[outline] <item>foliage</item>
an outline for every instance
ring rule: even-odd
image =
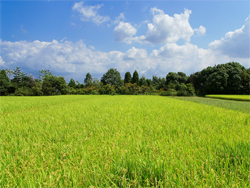
[[[76,84],[74,79],[72,78],[71,78],[69,83],[68,84],[69,87],[76,88]]]
[[[0,93],[1,97],[3,95],[7,95],[8,93],[8,89],[10,85],[10,81],[5,70],[0,70]]]
[[[84,80],[84,84],[88,87],[92,85],[93,79],[90,73],[88,73],[87,72],[86,77]]]
[[[54,75],[48,70],[43,70],[39,71],[39,79],[34,79],[32,75],[28,75],[20,70],[20,66],[12,71],[8,69],[0,70],[0,95],[32,95],[39,96],[43,95],[80,94],[125,94],[132,95],[145,94],[143,95],[152,94],[158,94],[166,96],[195,96],[193,95],[203,96],[207,94],[250,94],[250,68],[248,69],[236,62],[231,62],[224,64],[216,65],[213,67],[208,67],[199,72],[194,73],[189,76],[182,72],[169,72],[165,78],[154,76],[150,79],[148,79],[143,76],[139,79],[139,74],[135,69],[132,79],[130,72],[126,72],[124,81],[122,80],[119,72],[115,69],[110,69],[101,77],[101,82],[95,78],[93,79],[89,72],[87,73],[83,84],[71,78],[67,86],[64,77]]]
[[[129,83],[131,83],[131,78],[132,80],[130,72],[127,72],[125,73],[124,84]]]
[[[216,65],[213,67],[208,67],[199,72],[190,75],[188,82],[192,83],[195,89],[197,95],[201,95],[202,96],[208,94],[245,94],[249,93],[249,80],[246,79],[248,79],[250,74],[247,71],[244,66],[243,66],[236,62],[231,62],[224,64]]]
[[[52,75],[49,71],[44,73],[40,72],[45,75],[41,77],[43,78],[42,85],[42,91],[44,95],[55,95],[66,94],[66,90],[67,86],[65,79],[63,78],[65,77],[57,76]]]
[[[188,78],[185,73],[181,72],[176,73],[172,72],[169,72],[166,77],[166,85],[169,85],[171,83],[176,87],[173,89],[178,90],[182,89],[181,88],[181,84],[185,84]]]
[[[100,94],[109,94],[113,95],[117,93],[116,92],[114,85],[111,85],[107,84],[103,86],[100,90]]]
[[[133,74],[132,80],[131,83],[136,83],[137,85],[141,84],[139,82],[139,75],[137,71],[135,70]]]
[[[121,86],[122,84],[122,80],[119,72],[115,69],[112,69],[112,68],[108,70],[107,73],[105,73],[101,79],[101,82],[105,85],[109,84],[111,86]]]
[[[242,86],[241,91],[240,93],[245,94],[250,94],[250,71],[248,71],[245,70],[241,72],[240,77],[240,85]],[[250,68],[248,69],[249,70],[250,70]]]
[[[165,84],[166,80],[165,78],[157,77],[158,76],[153,76],[152,81],[153,86],[158,90],[162,88],[165,88]]]

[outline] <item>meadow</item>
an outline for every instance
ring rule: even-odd
[[[1,106],[0,137],[0,187],[12,187],[16,186],[23,187],[87,187],[91,186],[100,187],[120,187],[139,186],[170,187],[199,186],[206,187],[210,186],[217,187],[250,187],[250,114],[230,109],[167,97],[157,96],[112,96],[76,95],[74,96],[27,97],[0,97]]]
[[[177,96],[179,97],[175,97],[173,98],[182,100],[186,101],[189,101],[197,103],[206,104],[204,105],[214,106],[231,110],[233,110],[241,112],[250,114],[250,103],[245,101],[239,101],[223,99],[214,98],[196,97],[181,97]]]
[[[250,101],[250,95],[206,95],[205,97],[209,98],[213,98],[224,99],[231,100],[246,101]]]

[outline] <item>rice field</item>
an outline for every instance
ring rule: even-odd
[[[223,99],[232,100],[246,101],[250,101],[250,95],[207,95],[204,97],[213,98]]]
[[[180,187],[189,186],[206,187],[210,186],[217,187],[250,187],[250,118],[249,114],[233,110],[181,100],[169,97],[153,96],[83,96],[77,95],[75,96],[28,97],[1,97],[0,146],[0,187],[88,187],[92,186],[97,187],[146,187],[150,186],[159,187]]]
[[[250,103],[247,101],[238,101],[232,100],[220,99],[214,98],[196,97],[175,97],[173,98],[177,99],[199,103],[207,105],[214,106],[227,109],[233,110],[241,112],[250,114]]]

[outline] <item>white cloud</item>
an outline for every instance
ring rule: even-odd
[[[178,14],[174,14],[173,18],[167,14],[165,14],[163,10],[162,10],[155,7],[150,9],[150,11],[153,16],[153,21],[152,23],[148,23],[148,29],[145,35],[139,36],[134,37],[133,40],[142,43],[157,43],[161,44],[166,43],[171,43],[176,42],[181,39],[186,40],[184,41],[189,42],[191,37],[193,36],[195,31],[196,31],[198,35],[203,35],[206,31],[205,27],[201,26],[197,29],[193,29],[190,25],[189,22],[189,18],[192,11],[187,9],[184,10],[184,13]]]
[[[241,28],[234,31],[231,31],[225,34],[225,38],[223,38],[220,40],[216,40],[212,42],[209,44],[209,48],[215,52],[213,53],[217,53],[221,54],[226,55],[233,58],[250,58],[250,15],[245,21],[245,23]]]
[[[81,20],[84,21],[92,21],[96,24],[98,25],[104,22],[106,22],[110,20],[110,17],[108,16],[101,16],[98,14],[98,10],[103,6],[103,4],[99,4],[94,6],[83,6],[84,2],[83,1],[81,2],[75,3],[72,8],[73,11],[77,11],[78,12],[81,14]]]
[[[158,43],[175,42],[179,40],[179,39],[183,39],[186,41],[190,41],[191,36],[194,34],[194,30],[192,28],[189,23],[189,17],[191,13],[191,10],[186,9],[183,13],[179,14],[175,14],[174,17],[169,16],[169,15],[164,13],[163,10],[158,9],[156,7],[152,8],[151,7],[151,12],[153,15],[153,23],[148,23],[148,30],[145,36],[145,41],[147,41],[151,43]]]
[[[113,22],[115,24],[119,23],[120,22],[125,20],[125,18],[124,13],[119,13],[121,14],[117,17],[115,19]]]
[[[89,44],[89,48],[93,50],[95,50],[95,47],[90,45]]]
[[[131,42],[133,35],[135,35],[137,31],[137,29],[135,28],[129,23],[120,22],[114,29],[115,36],[115,40],[119,42],[124,42],[131,43]]]
[[[198,36],[203,35],[206,33],[206,28],[205,27],[201,25],[198,29],[194,29],[194,30],[197,34]]]
[[[67,38],[68,37],[65,37],[59,41],[62,42],[66,40]]]
[[[3,66],[5,63],[1,56],[0,57],[0,66]]]
[[[134,47],[132,47],[132,48],[128,50],[125,54],[124,58],[122,59],[127,60],[136,60],[143,59],[147,58],[147,51],[144,49],[138,49]]]

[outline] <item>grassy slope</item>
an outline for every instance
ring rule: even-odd
[[[1,134],[0,139],[1,146],[0,159],[0,187],[12,186],[31,187],[43,186],[84,187],[92,185],[101,187],[114,186],[159,186],[206,186],[211,185],[217,187],[226,185],[231,187],[236,185],[242,187],[250,186],[249,180],[250,166],[250,128],[249,115],[244,113],[165,97],[153,96],[62,96],[58,97],[44,97],[41,103],[41,98],[32,98],[31,102],[27,97],[11,97],[1,98],[1,105],[6,106],[2,110],[0,129]],[[15,99],[15,107],[8,108],[7,104],[11,104]],[[28,104],[26,109],[19,107]]]
[[[225,99],[230,100],[245,101],[250,101],[250,95],[207,95],[204,97],[211,98]]]
[[[210,98],[198,97],[173,97],[176,99],[180,99],[185,101],[189,101],[197,103],[199,103],[207,105],[219,107],[227,109],[234,110],[241,112],[250,114],[250,106],[249,102],[240,101],[226,100]]]

